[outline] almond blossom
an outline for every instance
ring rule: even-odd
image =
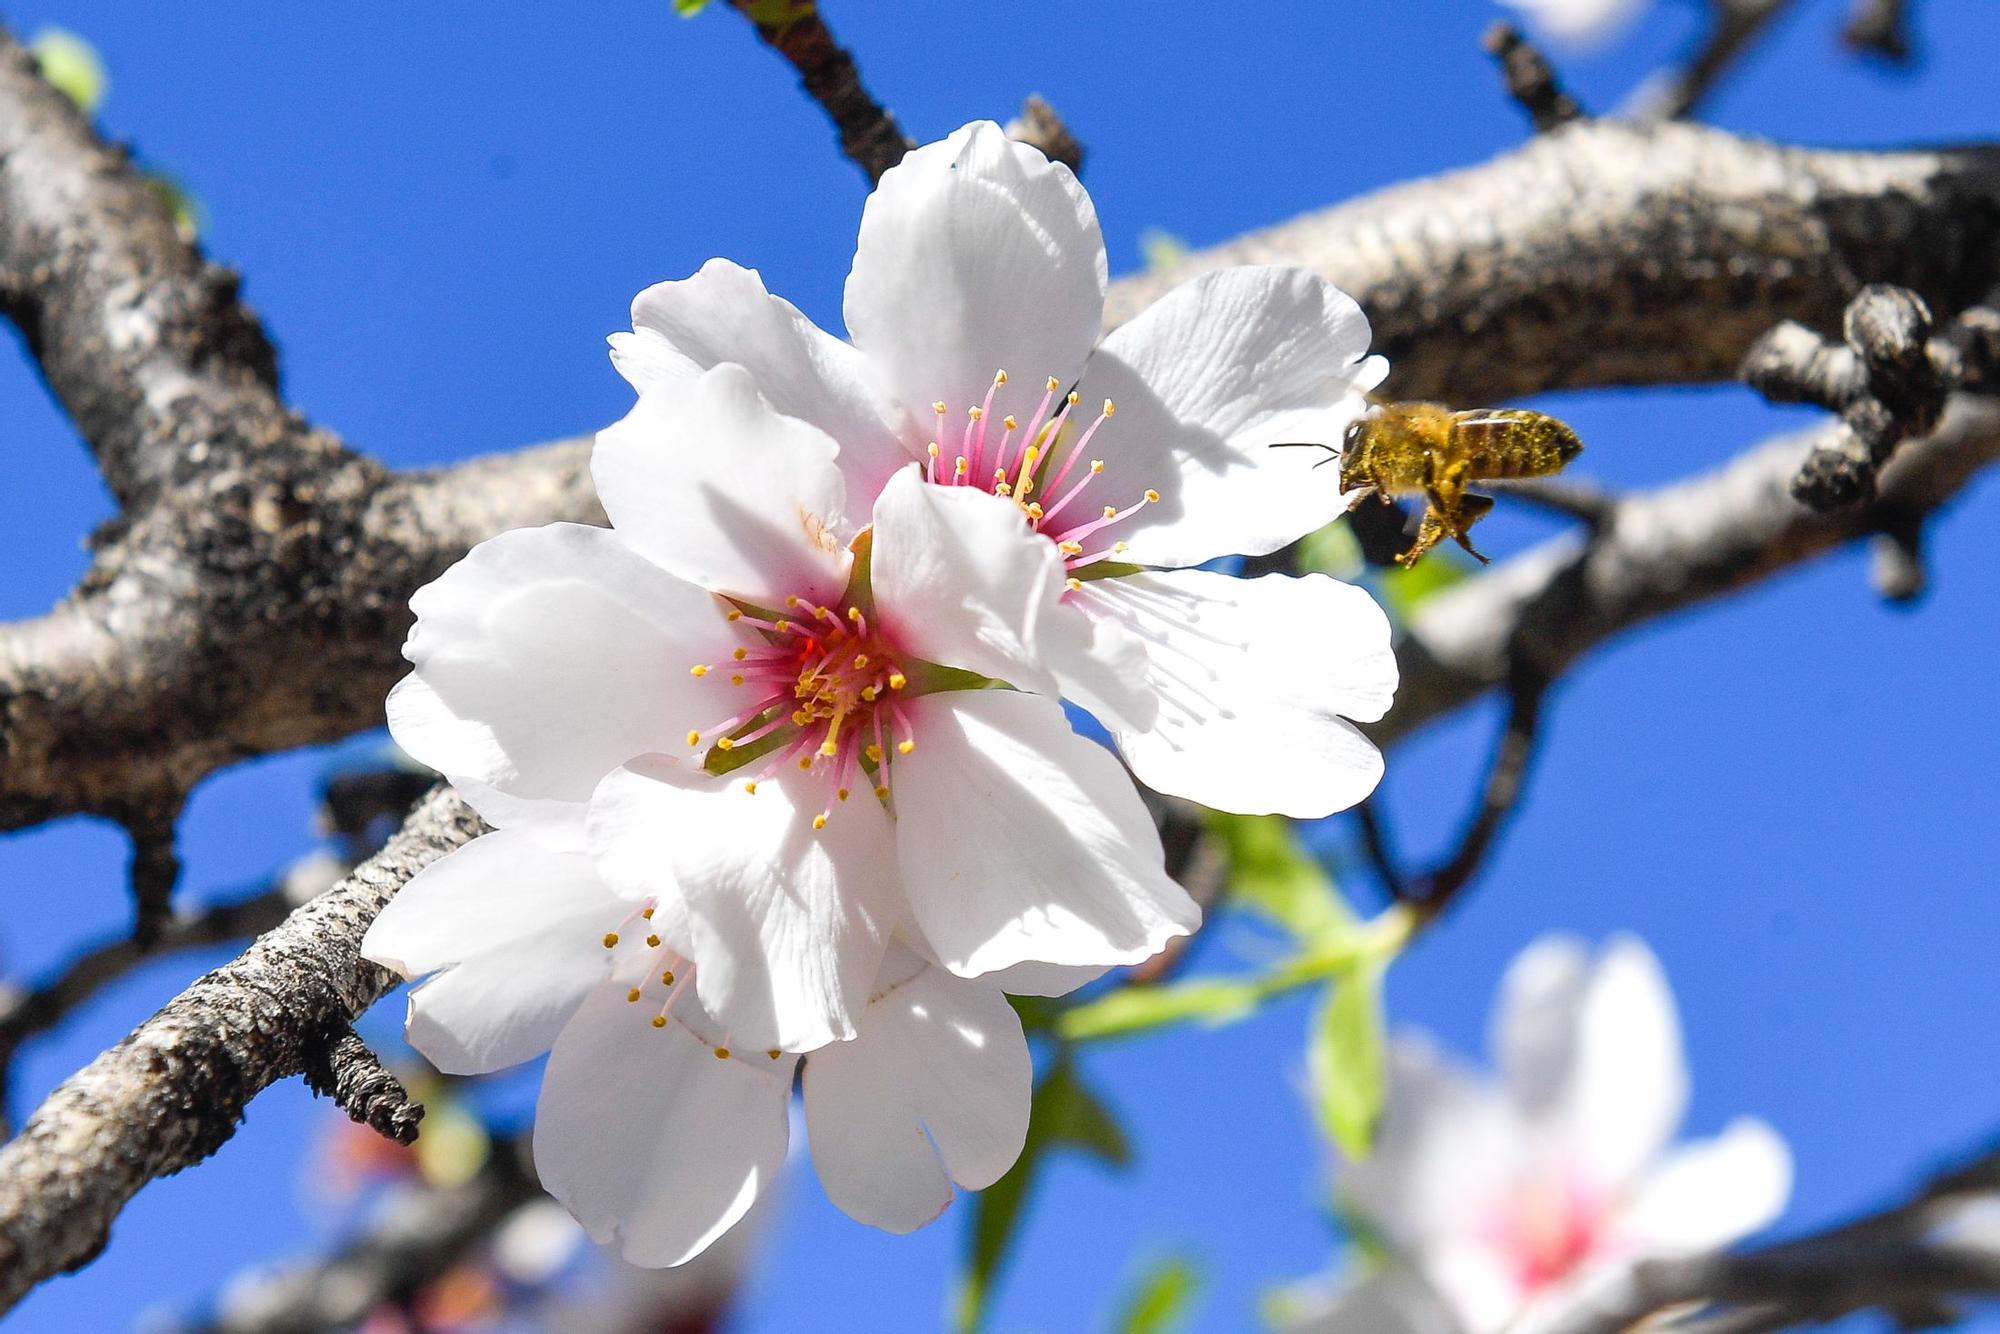
[[[1610,40],[1632,24],[1648,8],[1648,0],[1502,0],[1505,4],[1519,11],[1540,32],[1555,40],[1579,46],[1590,46]]]
[[[1107,726],[1136,775],[1153,788],[1234,812],[1317,817],[1354,804],[1379,781],[1380,755],[1352,724],[1382,717],[1397,680],[1386,618],[1363,591],[1321,576],[1239,579],[1192,568],[1222,556],[1267,554],[1338,517],[1344,501],[1306,451],[1268,448],[1285,442],[1339,442],[1386,371],[1357,304],[1327,281],[1296,267],[1226,268],[1196,277],[1099,341],[1108,265],[1094,206],[1070,170],[981,121],[907,155],[868,199],[844,299],[850,343],[821,331],[747,269],[715,259],[689,279],[652,286],[633,303],[634,332],[612,337],[614,364],[641,393],[692,382],[716,365],[740,364],[779,415],[815,426],[835,443],[848,497],[892,503],[915,550],[898,550],[899,568],[937,575],[899,588],[891,626],[909,652],[1081,703]],[[652,488],[713,442],[642,411],[602,437],[597,472],[609,505],[622,486]],[[915,460],[925,487],[887,494]],[[1004,633],[991,619],[997,605],[1010,613]]]
[[[697,1256],[743,1217],[785,1161],[797,1054],[732,1046],[728,1028],[700,1002],[683,909],[670,893],[635,904],[604,885],[585,853],[562,850],[548,822],[533,819],[486,835],[423,870],[392,900],[367,934],[366,954],[408,977],[435,974],[410,993],[408,1039],[442,1071],[469,1076],[505,1068],[550,1050],[533,1136],[542,1184],[601,1242],[613,1242],[633,1264],[670,1267]],[[886,953],[856,1020],[856,1039],[820,1048],[805,1059],[803,1090],[813,1158],[828,1197],[856,1219],[902,1233],[937,1217],[959,1187],[982,1189],[1012,1166],[1026,1135],[1032,1066],[1020,1023],[997,982],[959,979],[900,945]]]
[[[1540,939],[1516,960],[1503,983],[1490,1038],[1500,1077],[1497,1084],[1466,1072],[1422,1039],[1400,1040],[1392,1053],[1390,1090],[1373,1155],[1342,1172],[1338,1190],[1345,1207],[1388,1248],[1389,1261],[1357,1283],[1320,1296],[1295,1297],[1286,1328],[1329,1334],[1486,1334],[1535,1328],[1539,1318],[1636,1258],[1709,1250],[1762,1228],[1779,1215],[1790,1193],[1791,1161],[1783,1140],[1761,1120],[1739,1117],[1714,1138],[1669,1149],[1689,1097],[1687,1075],[1673,1000],[1653,954],[1634,937],[1615,938],[1594,961],[1581,941],[1559,936]]]

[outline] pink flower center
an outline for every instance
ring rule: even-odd
[[[834,804],[848,800],[858,774],[870,781],[877,799],[889,798],[893,754],[911,754],[915,745],[907,715],[896,701],[908,683],[896,651],[856,605],[836,611],[795,597],[787,598],[787,617],[752,608],[730,608],[727,619],[747,633],[728,662],[692,666],[694,676],[727,671],[731,687],[743,693],[743,706],[730,717],[687,735],[689,747],[706,752],[707,767],[732,771],[756,764],[743,786],[754,795],[758,782],[787,766],[826,777],[834,799],[815,819],[815,828],[824,828]]]
[[[1161,499],[1157,491],[1148,487],[1138,500],[1122,507],[1083,497],[1104,470],[1103,460],[1091,459],[1079,470],[1097,433],[1115,415],[1115,404],[1107,398],[1099,414],[1073,441],[1064,439],[1079,395],[1070,391],[1052,417],[1060,382],[1053,376],[1045,381],[1045,395],[1024,429],[1013,414],[1001,418],[998,438],[994,438],[992,415],[995,392],[1007,383],[1007,373],[998,370],[981,406],[969,407],[955,452],[947,447],[949,406],[944,400],[933,403],[936,439],[929,443],[925,477],[935,485],[972,486],[1012,500],[1021,508],[1031,528],[1055,541],[1070,572],[1124,555],[1124,541],[1105,542],[1096,535]],[[1072,575],[1068,585],[1073,593],[1082,582]]]
[[[1532,1292],[1563,1279],[1601,1248],[1605,1212],[1595,1195],[1565,1175],[1557,1178],[1541,1177],[1523,1182],[1517,1192],[1504,1203],[1493,1231],[1496,1245],[1510,1259],[1522,1289]]]

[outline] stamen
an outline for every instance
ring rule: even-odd
[[[628,1003],[635,1003],[640,1000],[642,993],[639,987],[634,987],[628,990],[627,999]]]
[[[690,668],[690,674],[695,677],[704,677],[711,669],[709,665],[703,664],[696,664]]]
[[[603,936],[602,941],[603,947],[607,949],[615,948],[618,944],[620,939],[619,934],[615,932],[608,932]]]
[[[730,1049],[725,1046],[718,1046],[714,1048],[714,1054],[717,1058],[727,1060],[730,1056]]]
[[[658,948],[661,943],[661,938],[656,934],[649,934],[646,938],[646,943],[649,948]]]

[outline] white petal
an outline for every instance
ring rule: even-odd
[[[892,1232],[906,1233],[934,1219],[952,1200],[952,1180],[971,1190],[987,1187],[1014,1164],[1026,1137],[1033,1071],[1020,1021],[1000,990],[989,982],[960,979],[938,968],[927,966],[870,1003],[854,1041],[825,1047],[808,1057],[803,1082],[806,1117],[815,1164],[829,1197],[852,1217]]]
[[[897,436],[902,416],[869,386],[866,359],[848,344],[819,329],[790,303],[767,292],[757,272],[720,258],[708,261],[691,279],[657,284],[642,291],[632,304],[633,333],[611,335],[612,361],[639,392],[659,383],[687,383],[720,363],[736,363],[747,369],[773,410],[816,426],[839,444],[839,463],[853,493],[874,496],[892,473],[912,457]]]
[[[916,749],[893,757],[891,784],[896,815],[898,851],[911,912],[938,958],[960,976],[975,976],[1030,960],[1063,965],[1135,964],[1199,924],[1200,910],[1165,873],[1158,835],[1128,778],[1106,750],[1074,734],[1057,704],[1037,696],[1001,690],[931,694],[906,705]]]
[[[1561,1132],[1573,1143],[1595,1185],[1608,1192],[1624,1191],[1672,1138],[1686,1109],[1688,1083],[1678,1018],[1666,979],[1651,951],[1637,938],[1621,935],[1610,942],[1601,955],[1579,1002],[1575,1055],[1570,1084],[1560,1099]]]
[[[1414,1256],[1461,1238],[1475,1237],[1496,1213],[1522,1160],[1519,1125],[1498,1091],[1475,1080],[1421,1039],[1401,1038],[1392,1045],[1389,1087],[1373,1150],[1367,1159],[1343,1167],[1338,1181],[1341,1197],[1366,1217],[1397,1249]]]
[[[730,712],[719,680],[700,681],[687,673],[707,644],[730,642],[722,610],[710,594],[653,566],[609,530],[568,523],[504,533],[478,546],[411,599],[417,619],[403,650],[417,669],[391,692],[387,706],[389,729],[406,752],[429,767],[496,787],[514,797],[584,801],[604,775],[635,755],[680,744],[686,728]]]
[[[1111,970],[1109,965],[1085,966],[1066,966],[1028,961],[982,975],[980,980],[991,983],[1008,994],[1050,997],[1064,996],[1099,979]]]
[[[599,1243],[615,1242],[626,1261],[649,1267],[675,1266],[697,1255],[738,1220],[783,1165],[788,1139],[788,1105],[794,1060],[769,1061],[761,1052],[718,1060],[710,1043],[681,1022],[651,1028],[652,1007],[626,1004],[623,984],[614,983],[594,991],[558,1038],[541,1089],[534,1138],[535,1162],[541,1181]]]
[[[1791,1193],[1792,1159],[1785,1141],[1767,1124],[1754,1118],[1739,1118],[1715,1138],[1683,1146],[1670,1153],[1645,1176],[1616,1226],[1620,1239],[1638,1253],[1694,1252],[1722,1246],[1766,1227],[1781,1214]]]
[[[910,153],[882,179],[866,204],[844,304],[848,330],[886,389],[926,431],[935,399],[949,403],[955,424],[982,399],[998,370],[1010,371],[1012,395],[996,405],[995,416],[1018,407],[1023,419],[1051,375],[1066,386],[1076,377],[1099,330],[1107,275],[1104,245],[1091,201],[1068,168],[1048,161],[1038,150],[1012,141],[992,122],[978,122]]]
[[[1365,1277],[1324,1294],[1287,1291],[1287,1304],[1275,1326],[1284,1334],[1461,1334],[1464,1329],[1419,1273],[1405,1265],[1393,1262]]]
[[[1577,1020],[1591,973],[1589,949],[1578,937],[1558,933],[1541,936],[1520,953],[1506,971],[1492,1018],[1489,1042],[1506,1088],[1525,1117],[1545,1117],[1570,1087],[1577,1047]]]
[[[494,829],[522,833],[555,852],[587,852],[585,824],[588,802],[519,797],[485,783],[462,777],[454,777],[450,780],[457,794]]]
[[[410,994],[407,1039],[445,1074],[479,1074],[518,1063],[544,1052],[586,994],[605,977],[609,958],[600,940],[630,909],[601,884],[585,857],[549,851],[526,836],[502,831],[483,836],[424,868],[389,902],[364,936],[362,955],[408,977],[446,969]]]
[[[1131,506],[1151,487],[1162,499],[1106,532],[1129,543],[1128,560],[1146,565],[1187,566],[1226,554],[1266,554],[1334,520],[1344,508],[1333,467],[1313,469],[1326,455],[1314,449],[1272,449],[1273,444],[1311,441],[1340,446],[1347,426],[1366,410],[1364,394],[1383,378],[1387,363],[1367,357],[1368,323],[1352,299],[1313,273],[1288,267],[1245,267],[1213,271],[1191,280],[1112,333],[1092,356],[1078,390],[1083,406],[1113,400],[1118,413],[1093,439],[1091,452],[1107,465],[1088,493],[1094,505]]]
[[[775,412],[744,367],[724,363],[689,382],[663,383],[647,390],[624,419],[599,432],[592,459],[593,476],[604,508],[622,537],[659,566],[707,589],[775,607],[789,594],[829,602],[844,591],[851,559],[846,545],[859,526],[847,516],[845,484],[835,463],[836,443],[816,426]]]
[[[1316,818],[1351,806],[1373,791],[1383,771],[1380,752],[1348,719],[1372,721],[1386,713],[1398,678],[1387,618],[1365,591],[1318,574],[1297,579],[1275,574],[1247,580],[1201,571],[1174,571],[1092,580],[1073,596],[1090,614],[1123,624],[1145,656],[1143,682],[1157,698],[1150,726],[1114,713],[1104,717],[1137,777],[1152,788],[1226,811]]]
[[[703,1003],[744,1047],[803,1051],[850,1037],[901,910],[892,830],[886,814],[864,784],[847,802],[838,802],[816,775],[783,774],[760,781],[753,796],[740,778],[720,779],[644,760],[608,778],[591,804],[591,836],[598,867],[612,884],[637,893],[664,872],[676,882],[689,916],[690,947]],[[812,827],[822,810],[830,813],[824,829]]]
[[[1064,590],[1064,563],[1054,544],[1030,530],[1020,509],[1008,500],[971,488],[929,484],[914,467],[899,472],[876,502],[870,581],[890,640],[917,657],[1053,694],[1056,682],[1040,662],[1042,626],[1056,611]]]

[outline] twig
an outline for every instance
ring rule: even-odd
[[[1761,31],[1789,5],[1792,0],[1710,0],[1712,23],[1702,41],[1684,65],[1650,81],[1633,100],[1629,113],[1640,119],[1679,119],[1692,115],[1732,64],[1744,53]]]
[[[1540,50],[1530,43],[1515,25],[1503,21],[1492,24],[1482,38],[1482,47],[1499,61],[1506,93],[1527,112],[1536,131],[1544,133],[1584,117],[1583,109],[1560,85],[1549,62]]]
[[[1067,165],[1073,173],[1081,174],[1085,153],[1084,147],[1053,108],[1039,95],[1031,94],[1025,100],[1020,114],[1005,126],[1009,138],[1037,147],[1050,160]]]
[[[125,1039],[56,1089],[0,1153],[0,1311],[9,1308],[39,1281],[85,1263],[103,1247],[112,1219],[132,1195],[151,1180],[193,1165],[230,1138],[251,1096],[274,1081],[307,1070],[353,1018],[392,986],[396,978],[357,955],[362,934],[386,900],[420,868],[483,830],[476,817],[444,788],[424,800],[396,838],[339,884],[295,911],[236,960],[199,980]]]
[[[365,1124],[392,1141],[406,1145],[414,1143],[426,1108],[412,1100],[400,1081],[361,1040],[348,1023],[334,1024],[328,1037],[307,1045],[302,1073],[309,1088],[317,1095],[331,1098],[356,1123]]]
[[[1853,8],[1842,33],[1843,40],[1849,48],[1858,52],[1875,55],[1895,64],[1907,64],[1914,58],[1914,51],[1909,32],[1909,0],[1854,0]]]
[[[823,107],[838,132],[842,151],[875,182],[913,147],[891,113],[866,90],[852,55],[838,44],[812,0],[730,0],[731,5],[752,23],[760,39],[786,59],[799,72],[805,92]]]

